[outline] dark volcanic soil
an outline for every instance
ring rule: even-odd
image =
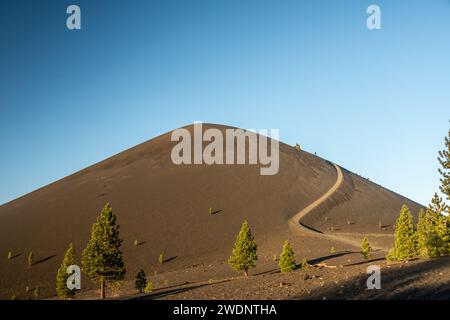
[[[248,219],[259,246],[259,273],[277,267],[272,257],[279,252],[285,239],[293,241],[298,258],[318,259],[328,254],[331,246],[339,250],[354,251],[358,249],[314,237],[304,237],[290,230],[287,221],[303,208],[325,193],[336,181],[336,172],[332,164],[318,157],[280,143],[280,171],[275,176],[260,176],[260,166],[250,165],[173,165],[169,156],[174,144],[167,133],[135,147],[0,207],[0,253],[4,258],[0,259],[0,298],[9,299],[14,293],[19,299],[31,296],[24,289],[39,286],[42,297],[54,296],[55,275],[68,244],[73,241],[78,259],[89,238],[92,224],[105,203],[110,202],[120,224],[127,275],[123,292],[127,293],[126,287],[141,267],[149,274],[159,271],[155,281],[178,285],[178,281],[200,282],[237,276],[225,264],[243,220]],[[383,247],[390,246],[393,224],[403,203],[407,203],[416,214],[420,206],[414,202],[344,170],[344,183],[333,196],[305,217],[304,223],[319,230],[345,234],[358,240],[366,234],[372,236],[371,240]],[[223,286],[226,298],[238,298],[241,290],[234,291],[226,287],[247,279],[201,287],[205,289]],[[83,278],[83,295],[91,297],[90,291],[94,286],[88,279]],[[26,264],[29,251],[34,251],[35,258],[33,267]],[[158,265],[158,256],[162,251],[168,261],[162,265]],[[222,130],[228,127],[204,124],[204,128],[216,127]],[[9,250],[14,254],[13,260],[5,259]],[[216,213],[211,216],[208,211],[211,206]],[[274,279],[280,275],[263,275]],[[235,297],[226,292],[235,292]],[[384,225],[379,229],[379,221]],[[137,239],[139,246],[133,244]]]

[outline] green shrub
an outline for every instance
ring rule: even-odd
[[[36,287],[33,294],[35,299],[39,299],[40,293],[40,291],[39,287]]]
[[[149,293],[153,291],[154,290],[154,286],[153,282],[148,282],[144,290],[145,293]]]
[[[366,259],[370,258],[372,251],[372,249],[369,242],[367,237],[364,237],[361,244],[361,253],[365,259]]]
[[[32,267],[31,266],[33,265],[34,255],[33,251],[30,251],[28,257],[28,266]]]
[[[307,270],[310,266],[306,258],[303,258],[301,264],[301,270]]]
[[[391,250],[390,248],[386,257],[386,260],[389,262],[393,262],[397,260],[395,252],[395,248],[391,248]]]

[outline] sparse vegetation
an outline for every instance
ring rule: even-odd
[[[307,270],[310,266],[306,258],[303,258],[301,264],[301,270]]]
[[[136,276],[135,283],[135,287],[138,291],[139,293],[143,293],[144,290],[147,286],[147,281],[145,272],[141,269],[137,274]]]
[[[392,248],[388,250],[388,255],[387,253],[386,259],[388,262],[392,262],[396,261],[395,250],[394,246],[393,248]]]
[[[57,272],[56,281],[56,291],[59,298],[65,299],[73,297],[75,294],[75,289],[71,290],[67,287],[67,281],[70,275],[67,272],[67,268],[71,265],[76,265],[75,253],[73,244],[71,243],[66,251],[62,262]]]
[[[40,290],[39,286],[37,286],[34,291],[33,294],[33,295],[35,299],[39,299],[40,295]]]
[[[367,237],[364,237],[361,244],[361,254],[363,255],[364,259],[368,259],[371,257],[372,249],[370,245],[369,241]]]
[[[100,298],[105,299],[105,287],[108,282],[112,283],[117,282],[123,279],[126,272],[120,247],[123,241],[119,237],[119,227],[116,223],[116,217],[113,213],[111,206],[106,204],[97,218],[97,221],[93,224],[91,237],[86,248],[83,252],[82,257],[82,261],[83,269],[92,280],[100,282]]]
[[[286,240],[281,253],[280,256],[279,263],[280,271],[283,272],[289,272],[296,269],[295,255],[292,247],[288,241],[289,240]]]
[[[278,261],[278,257],[275,253],[273,256],[273,261],[276,262]]]
[[[33,265],[34,255],[33,251],[30,251],[28,255],[28,260],[27,258],[28,264],[28,266],[31,267]]]
[[[335,247],[333,245],[330,249],[330,254],[334,254],[336,251]]]
[[[149,293],[153,291],[154,290],[154,286],[153,282],[148,282],[144,290],[145,293]]]
[[[245,275],[248,276],[248,270],[253,267],[255,267],[255,263],[257,259],[257,245],[252,234],[249,226],[247,221],[245,220],[238,235],[236,239],[235,245],[233,249],[232,254],[229,259],[228,262],[232,268],[234,268],[237,272],[244,271]]]

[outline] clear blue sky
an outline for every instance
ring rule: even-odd
[[[245,128],[280,128],[280,140],[291,144],[300,143],[304,148],[417,201],[426,204],[438,186],[437,153],[450,126],[450,6],[449,0],[371,1],[360,0],[334,1],[267,0],[163,1],[8,0],[0,2],[0,203],[6,202],[160,134],[197,120],[227,124]],[[382,9],[382,31],[369,31],[366,27],[366,7],[377,3]],[[69,4],[78,4],[82,11],[82,31],[66,30],[66,9]]]

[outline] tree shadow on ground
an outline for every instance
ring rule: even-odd
[[[386,260],[386,258],[382,257],[380,258],[373,259],[369,260],[366,260],[359,262],[348,264],[344,265],[344,267],[353,266],[361,265],[363,264],[375,262],[380,261]]]
[[[362,300],[370,300],[374,299],[385,300],[407,300],[411,299],[418,300],[450,299],[450,280],[441,281],[435,274],[430,276],[424,274],[431,272],[437,273],[440,268],[447,267],[450,263],[450,257],[441,257],[411,265],[403,264],[394,265],[390,268],[384,267],[381,270],[381,289],[368,290],[366,282],[369,276],[365,272],[335,286],[328,288],[319,288],[309,296],[298,296],[293,299],[301,299],[322,300],[324,296],[328,299],[343,300],[355,299]],[[429,277],[427,282],[425,277]]]
[[[189,287],[178,288],[167,290],[165,289],[155,290],[155,292],[149,293],[142,296],[131,298],[133,300],[150,300],[157,299],[176,294],[192,290],[206,286],[208,285],[206,284],[201,284]]]
[[[49,256],[45,258],[41,259],[37,261],[32,264],[33,266],[36,265],[43,263],[55,257],[56,257],[56,255],[53,255]]]
[[[172,256],[172,257],[165,259],[164,259],[163,263],[167,263],[177,258],[177,256]]]
[[[355,251],[341,251],[332,254],[317,258],[308,260],[308,263],[311,264],[315,264],[323,262],[327,260],[343,256],[350,254],[359,253]]]
[[[19,253],[12,255],[10,259],[12,260],[13,259],[20,257],[23,253],[22,251],[21,253]]]
[[[150,300],[157,299],[176,294],[181,293],[200,288],[208,286],[213,285],[216,283],[222,283],[230,281],[229,279],[226,279],[211,283],[207,283],[193,284],[187,287],[179,287],[187,284],[176,285],[155,290],[154,292],[150,293],[144,295],[131,298],[133,300]]]
[[[274,268],[276,269],[272,269],[265,271],[253,274],[255,276],[257,276],[269,274],[275,274],[280,273],[280,269],[278,268]]]

